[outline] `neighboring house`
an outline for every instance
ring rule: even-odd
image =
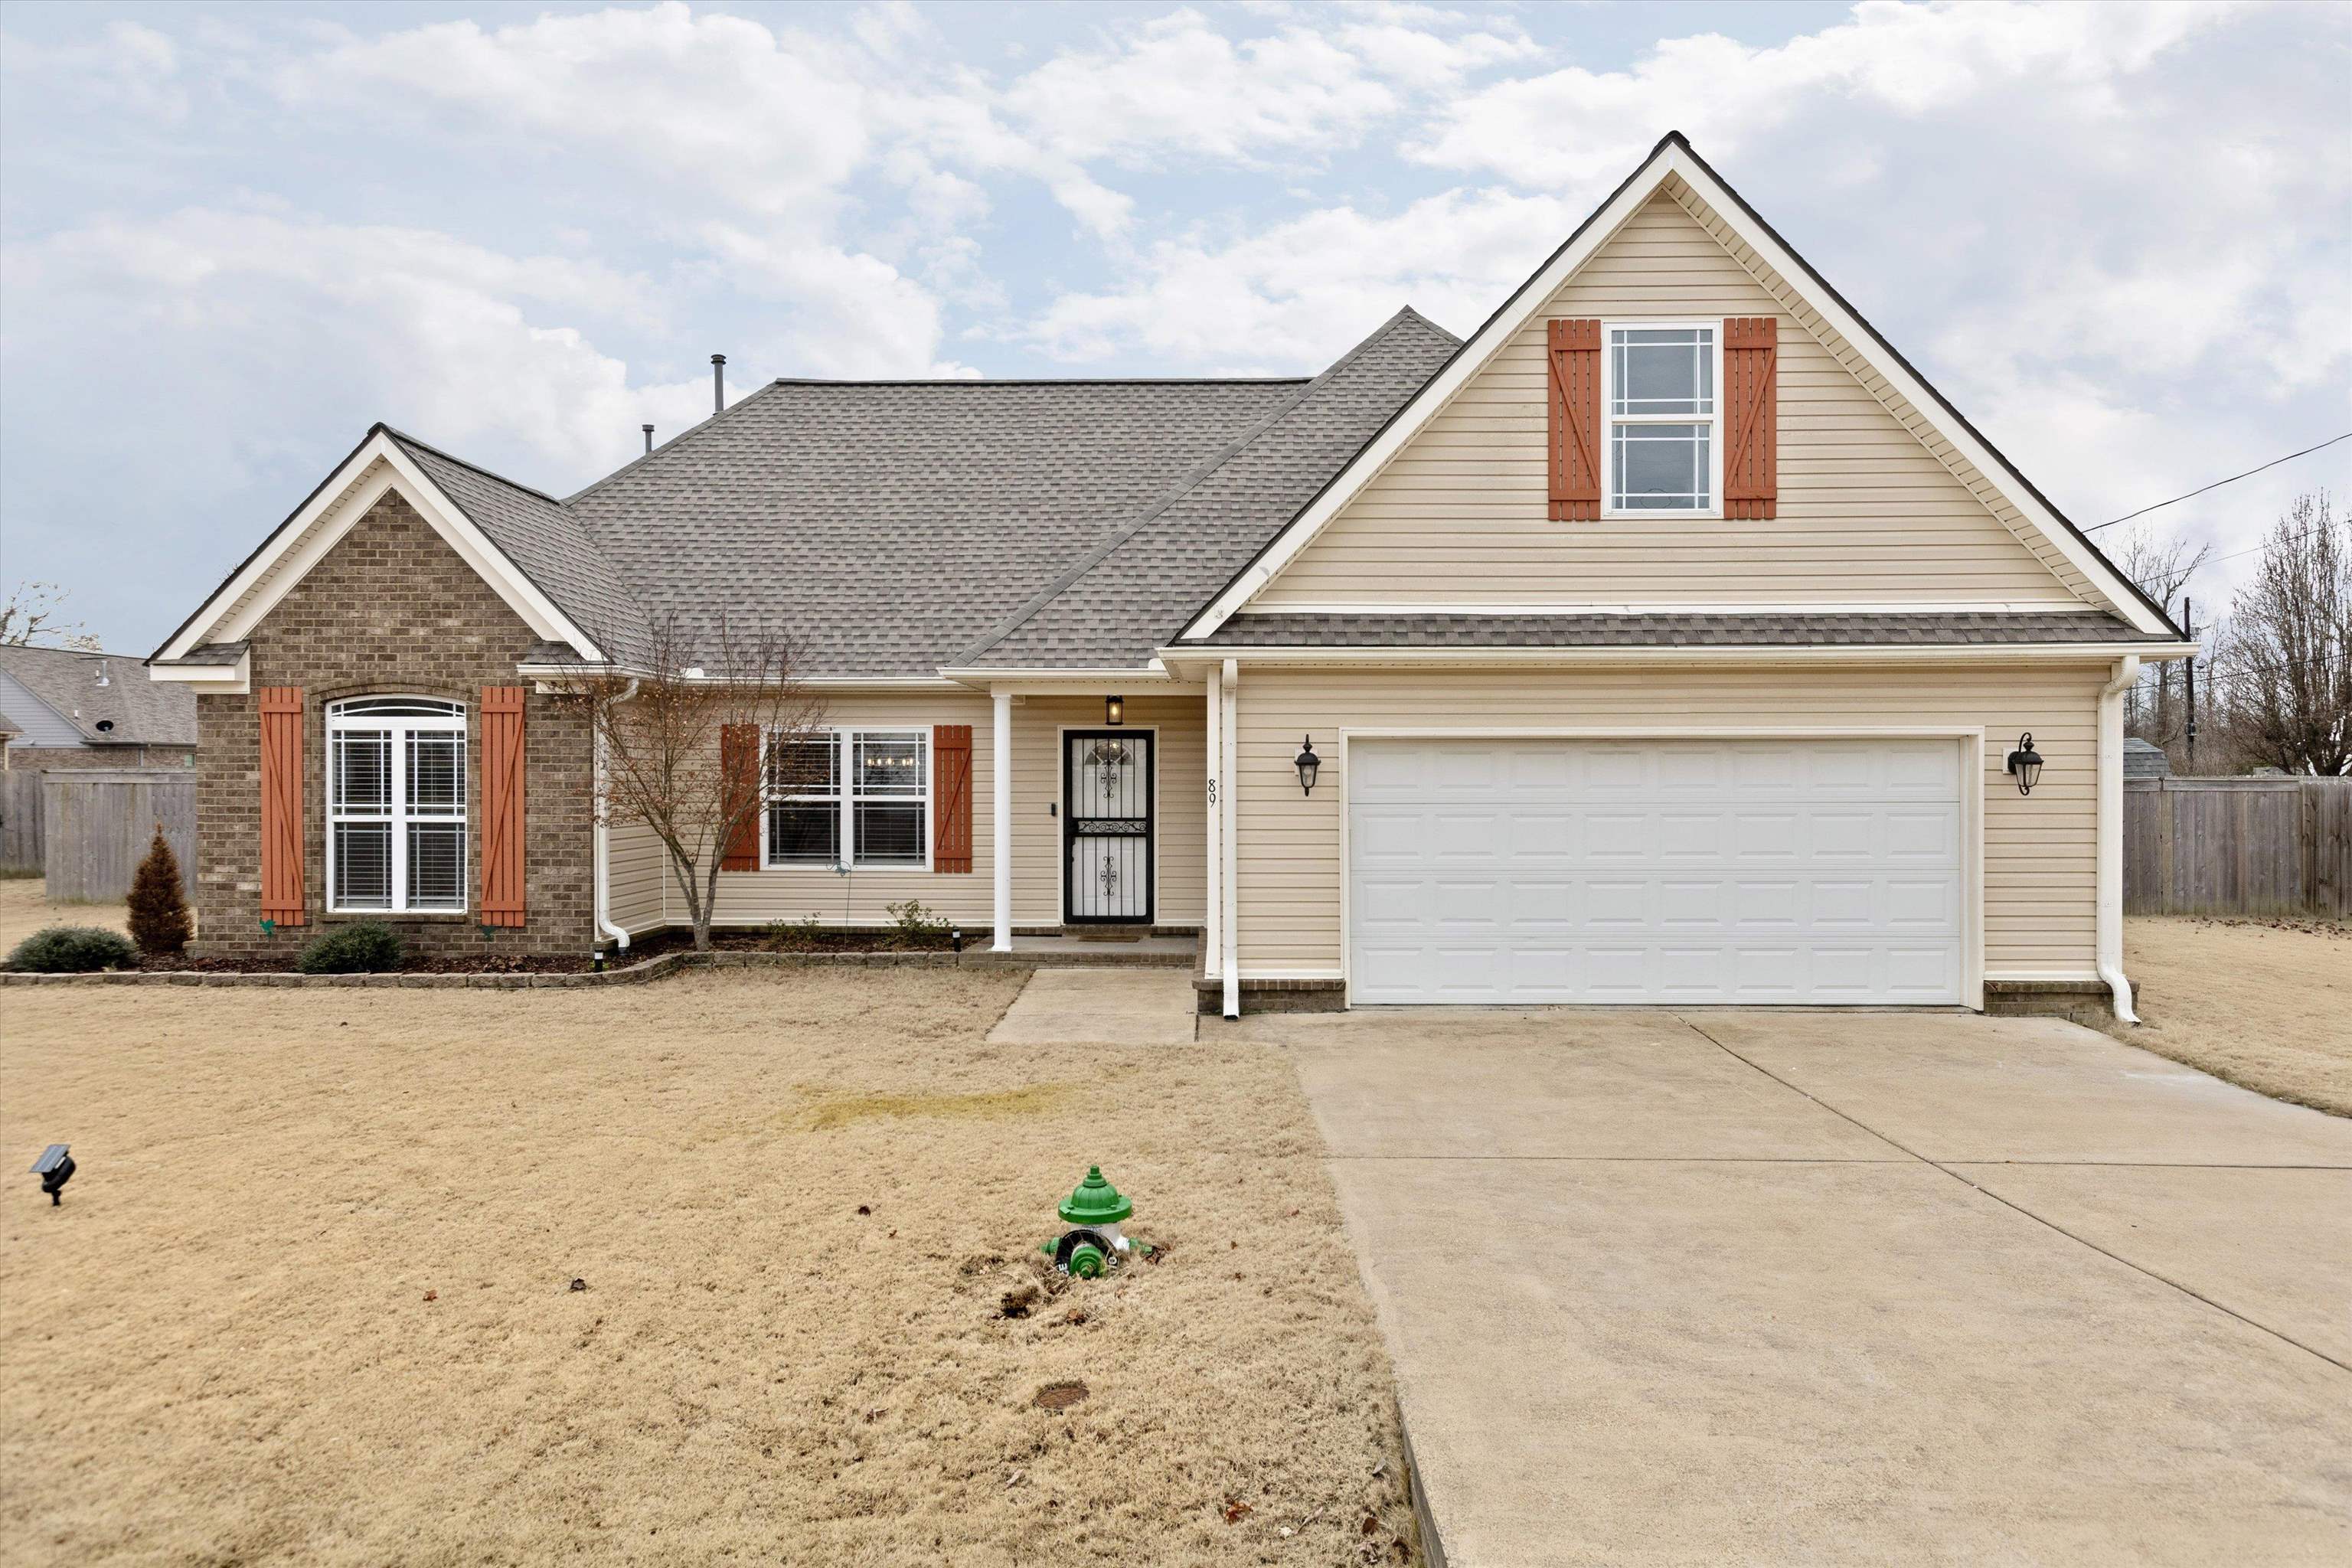
[[[577,495],[559,501],[379,426],[152,658],[153,676],[200,693],[200,914],[209,951],[284,951],[321,922],[391,913],[422,943],[467,952],[577,951],[682,919],[648,832],[591,824],[591,730],[565,683],[585,667],[634,668],[654,618],[774,617],[792,629],[833,729],[820,789],[772,798],[759,832],[726,855],[718,920],[873,924],[909,897],[992,939],[1100,921],[1201,930],[1207,989],[1218,1005],[1605,1001],[2080,1006],[2084,991],[2127,998],[2120,965],[2122,699],[2143,660],[2187,654],[2180,633],[1675,135],[1464,343],[1407,309],[1312,379],[772,384]],[[491,730],[527,759],[486,795],[474,761]],[[2004,767],[2025,731],[2043,763],[2030,796]]]
[[[5,739],[5,764],[11,769],[39,769],[192,765],[197,739],[196,705],[189,690],[150,681],[137,656],[11,644],[0,646],[0,726],[15,732]]]
[[[2123,744],[2123,776],[2127,780],[2146,778],[2158,779],[2169,776],[2171,772],[2168,755],[2162,748],[2142,738],[2129,736]]]

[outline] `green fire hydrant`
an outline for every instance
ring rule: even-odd
[[[1056,1208],[1060,1218],[1072,1228],[1040,1247],[1060,1269],[1075,1278],[1097,1279],[1138,1250],[1149,1254],[1150,1247],[1122,1235],[1119,1223],[1132,1216],[1133,1203],[1104,1178],[1098,1166],[1090,1166],[1085,1180]]]

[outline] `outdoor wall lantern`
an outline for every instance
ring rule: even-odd
[[[1304,794],[1310,795],[1318,773],[1321,760],[1314,751],[1310,735],[1304,739],[1301,750],[1293,762]]]
[[[2021,734],[2016,748],[2008,754],[2005,771],[2015,778],[2021,795],[2029,795],[2037,783],[2043,764],[2043,759],[2033,748],[2033,739],[2030,732]]]
[[[1124,697],[1118,695],[1110,695],[1106,698],[1105,725],[1115,727],[1124,725]]]

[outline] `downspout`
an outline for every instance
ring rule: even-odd
[[[608,870],[608,829],[605,803],[606,742],[600,727],[594,732],[593,755],[593,922],[599,934],[614,939],[619,950],[626,951],[630,945],[630,932],[612,923],[609,917]],[[615,704],[631,700],[638,691],[639,680],[632,678],[624,692],[613,700]]]
[[[2097,717],[2097,822],[2095,939],[2098,977],[2110,987],[2114,1012],[2119,1022],[2137,1025],[2130,984],[2123,970],[2122,757],[2124,695],[2138,679],[2142,659],[2136,654],[2118,659],[2113,677],[2101,689]]]
[[[1226,658],[1221,668],[1220,761],[1222,795],[1219,827],[1222,840],[1220,900],[1223,958],[1222,1016],[1228,1020],[1240,1017],[1241,953],[1238,922],[1238,779],[1237,707],[1238,661]]]

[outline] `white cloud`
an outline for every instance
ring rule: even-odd
[[[614,465],[643,418],[674,426],[699,416],[709,394],[703,383],[631,387],[624,362],[601,351],[570,321],[656,311],[643,280],[562,258],[513,258],[423,230],[293,222],[273,215],[193,208],[147,224],[106,221],[0,248],[0,277],[12,296],[42,300],[40,313],[11,312],[5,340],[9,355],[55,369],[81,356],[137,378],[142,389],[177,385],[210,416],[221,413],[208,389],[233,384],[289,407],[313,395],[371,407],[374,414],[461,451],[477,442],[535,455],[543,471],[585,476]],[[269,403],[249,402],[227,417],[267,426]]]
[[[190,102],[182,79],[179,47],[168,34],[125,18],[110,21],[99,37],[87,43],[47,45],[11,36],[0,36],[0,80],[10,91],[26,90],[37,75],[51,84],[69,83],[73,89],[116,107],[173,124],[185,119]]]
[[[1447,108],[1411,155],[1449,168],[1494,171],[1527,185],[1579,188],[1622,176],[1664,132],[1679,128],[1717,157],[1736,151],[1759,132],[1818,110],[1827,99],[1851,111],[1915,118],[1942,112],[1979,92],[2030,82],[2084,119],[2110,113],[2119,105],[2115,85],[2190,36],[2224,19],[2231,7],[2216,4],[2028,5],[1978,0],[1967,5],[1910,5],[1889,0],[1862,0],[1847,22],[1773,47],[1753,47],[1715,33],[1664,40],[1627,70],[1595,71],[1576,67],[1472,90]]]
[[[1061,359],[1083,361],[1133,348],[1171,369],[1232,368],[1289,370],[1323,365],[1402,305],[1411,304],[1458,332],[1473,328],[1558,244],[1580,216],[1553,198],[1493,191],[1455,191],[1423,199],[1391,216],[1328,208],[1238,238],[1195,235],[1150,247],[1119,288],[1060,296],[1025,330],[1030,340]]]

